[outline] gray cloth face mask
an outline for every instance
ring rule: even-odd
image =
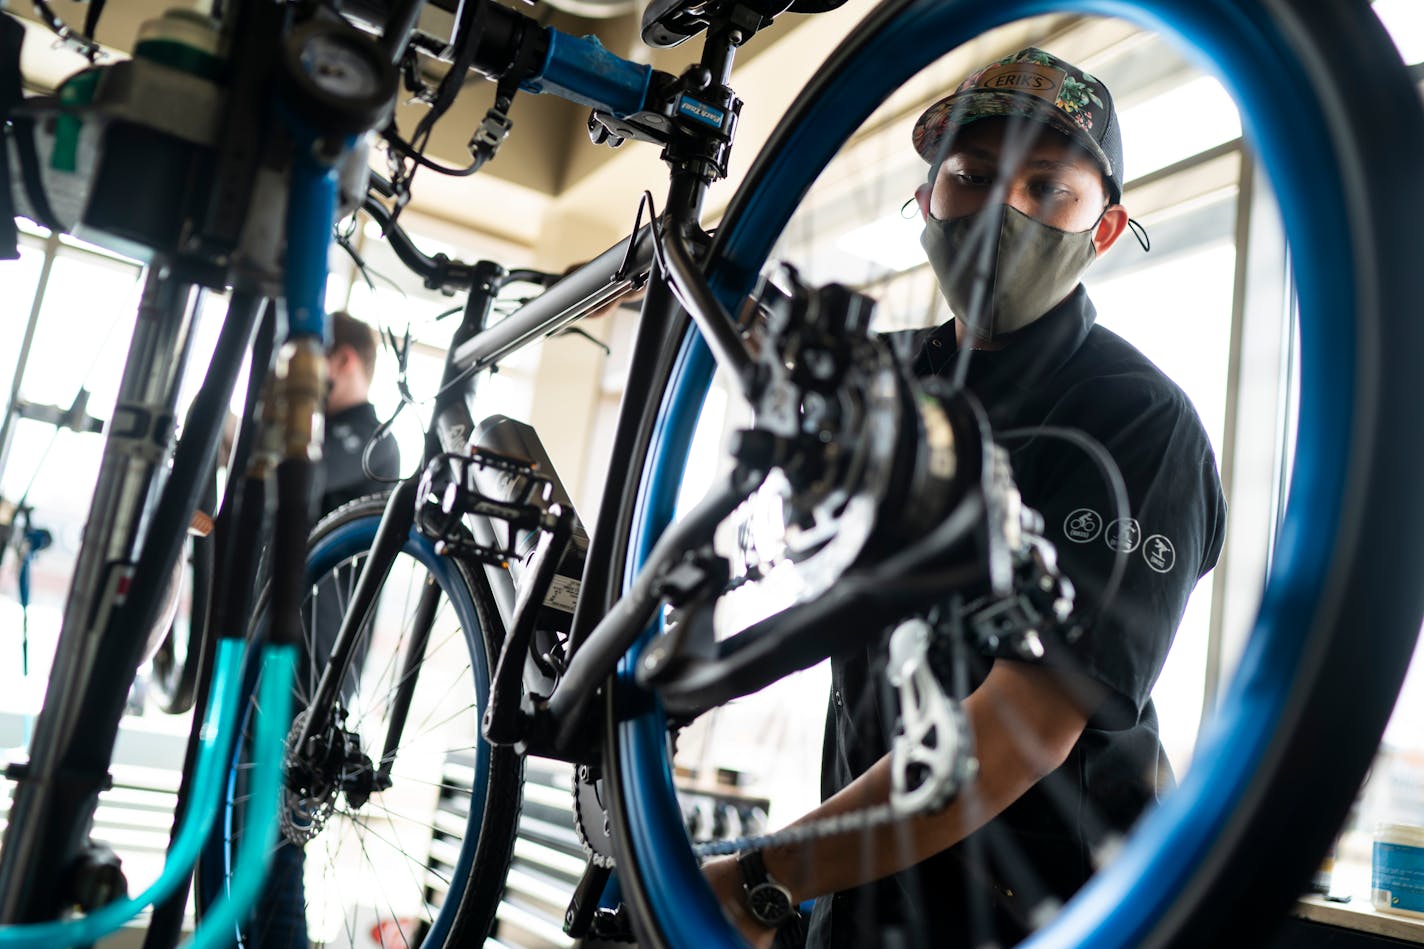
[[[967,324],[975,336],[988,339],[1024,328],[1041,317],[1070,294],[1097,255],[1093,239],[1096,225],[1080,232],[1067,232],[1044,224],[1010,206],[1000,204],[973,214],[947,220],[927,216],[921,241],[945,299],[953,313]]]

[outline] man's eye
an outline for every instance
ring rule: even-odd
[[[1060,201],[1067,200],[1073,197],[1073,191],[1055,182],[1044,181],[1032,183],[1031,190],[1039,197],[1045,200]]]
[[[981,175],[965,172],[957,172],[954,176],[956,183],[962,186],[979,188],[989,186],[992,182],[992,177],[985,175]]]

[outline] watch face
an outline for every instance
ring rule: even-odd
[[[792,905],[789,892],[782,886],[772,883],[764,883],[749,889],[747,896],[748,907],[753,916],[761,923],[768,926],[779,926],[791,917]]]
[[[380,77],[363,51],[353,48],[340,37],[327,34],[317,34],[310,39],[301,50],[301,65],[311,81],[328,94],[351,99],[367,98],[379,91]]]

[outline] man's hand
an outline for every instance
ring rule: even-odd
[[[1090,688],[1086,677],[1004,658],[995,662],[981,686],[964,702],[980,767],[975,780],[945,809],[886,825],[767,848],[761,852],[771,875],[800,899],[849,889],[902,870],[949,848],[982,826],[1065,761],[1084,730],[1092,709],[1084,707],[1086,701],[1101,700],[1100,689]],[[753,948],[770,949],[777,931],[761,926],[748,912],[740,868],[734,858],[720,858],[704,865],[702,870],[728,918]],[[795,824],[832,817],[885,804],[890,796],[890,755],[886,755],[859,777]]]
[[[704,864],[702,870],[710,887],[716,896],[725,914],[749,945],[757,949],[771,949],[776,935],[776,930],[765,927],[752,918],[746,908],[745,893],[740,870],[734,857],[721,857]]]

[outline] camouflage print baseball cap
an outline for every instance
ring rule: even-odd
[[[1070,137],[1098,161],[1113,191],[1112,200],[1120,202],[1124,183],[1120,127],[1109,90],[1099,79],[1041,49],[1030,47],[989,65],[966,78],[953,93],[930,106],[917,121],[912,134],[914,148],[931,165],[942,158],[939,151],[946,132],[987,117],[1021,116],[1040,121]]]

